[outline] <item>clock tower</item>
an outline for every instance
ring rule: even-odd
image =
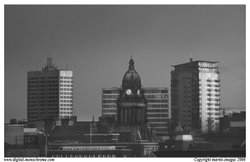
[[[146,114],[147,102],[142,88],[140,76],[139,75],[136,71],[134,65],[134,60],[131,58],[129,62],[129,66],[128,71],[124,74],[122,82],[122,84],[119,95],[117,99],[117,120],[119,125],[124,126],[141,127],[145,127],[146,123]]]

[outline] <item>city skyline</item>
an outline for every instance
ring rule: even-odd
[[[221,107],[245,107],[245,6],[236,5],[232,6],[171,6],[164,5],[160,6],[5,6],[5,123],[12,118],[22,119],[27,117],[27,71],[40,70],[46,63],[47,56],[52,56],[55,64],[59,69],[67,67],[74,72],[74,106],[73,111],[79,120],[91,120],[93,115],[96,117],[101,116],[101,89],[107,87],[120,87],[123,75],[126,71],[131,54],[135,62],[135,67],[140,75],[143,87],[170,87],[170,79],[171,65],[179,64],[188,62],[191,54],[194,60],[219,61],[219,66],[221,82]]]

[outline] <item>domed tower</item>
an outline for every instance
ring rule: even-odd
[[[135,126],[142,126],[146,124],[146,112],[147,102],[142,88],[141,81],[139,74],[136,72],[133,59],[131,58],[129,62],[129,67],[128,71],[124,74],[121,88],[120,93],[117,100],[117,118],[118,122],[120,125]]]

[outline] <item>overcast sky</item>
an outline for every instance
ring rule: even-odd
[[[245,107],[245,6],[174,6],[80,6],[28,6],[5,6],[5,122],[8,122],[11,118],[26,119],[27,109],[27,71],[39,69],[46,64],[46,58],[51,55],[55,64],[60,68],[65,68],[68,64],[68,68],[74,71],[74,114],[81,120],[90,120],[94,114],[96,119],[101,113],[101,89],[115,86],[120,87],[123,75],[127,71],[129,59],[132,53],[135,63],[135,67],[140,76],[144,87],[170,87],[170,74],[172,65],[188,62],[191,52],[194,60],[219,61],[221,81],[221,107]]]

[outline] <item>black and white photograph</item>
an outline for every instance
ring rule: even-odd
[[[235,158],[239,161],[245,161],[246,153],[246,4],[174,5],[165,4],[159,5],[103,5],[93,5],[81,4],[77,5],[27,4],[4,4],[4,128],[4,159],[23,158],[43,158],[48,161],[59,161],[63,159],[106,158],[144,157],[151,158],[192,158],[198,162],[208,162],[199,160],[203,157],[210,158]]]

